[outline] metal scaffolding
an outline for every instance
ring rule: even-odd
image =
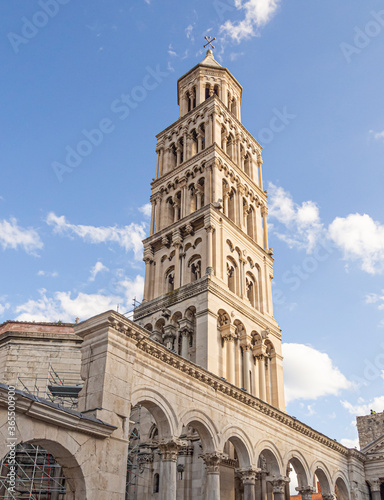
[[[59,405],[65,408],[73,409],[77,409],[78,405],[78,396],[83,386],[84,382],[80,379],[80,375],[76,371],[66,372],[56,371],[50,363],[48,371],[47,377],[29,377],[19,376],[17,382],[17,388],[28,393],[50,401]]]
[[[0,499],[5,499],[9,500],[18,499],[43,500],[64,500],[66,491],[65,486],[65,478],[60,465],[56,463],[55,458],[43,448],[32,444],[20,444],[16,446],[15,463],[15,485],[12,492],[9,487],[9,475],[10,470],[9,459],[9,454],[4,457],[0,464]]]

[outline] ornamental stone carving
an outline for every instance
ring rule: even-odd
[[[216,452],[211,452],[213,453],[208,453],[200,455],[198,456],[204,461],[206,468],[208,474],[217,473],[219,473],[219,466],[222,460],[226,458],[224,454]]]
[[[171,461],[176,462],[177,460],[178,454],[181,449],[188,446],[188,443],[182,440],[178,439],[167,441],[163,441],[159,443],[158,447],[160,451],[162,460],[165,461]]]

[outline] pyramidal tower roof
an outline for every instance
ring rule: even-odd
[[[218,68],[223,68],[214,58],[213,53],[211,49],[208,49],[206,53],[206,55],[202,62],[201,60],[200,66],[201,65],[208,66]]]

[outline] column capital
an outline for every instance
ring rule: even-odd
[[[222,325],[220,329],[221,333],[221,337],[225,340],[224,341],[230,342],[234,341],[235,338],[237,338],[236,327],[237,326],[230,324],[226,324],[228,325]]]
[[[368,482],[370,486],[372,492],[380,492],[381,486],[381,480],[377,478],[378,479],[374,478],[376,479],[372,479],[368,480]]]
[[[285,488],[286,484],[290,482],[290,480],[288,477],[284,476],[281,476],[276,478],[271,481],[273,489],[273,493],[285,493]]]
[[[161,453],[162,461],[169,461],[176,462],[177,460],[179,450],[189,444],[187,442],[179,439],[174,439],[169,441],[163,441],[158,444],[158,447]]]
[[[257,478],[258,480],[261,470],[262,469],[256,468],[251,467],[249,468],[242,468],[236,469],[236,474],[237,472],[240,476],[243,483],[243,484],[247,484],[254,485],[256,480]]]
[[[311,500],[312,498],[312,494],[316,492],[316,489],[312,486],[308,485],[306,486],[296,487],[295,489],[301,496],[303,500]]]
[[[265,216],[263,215],[268,215],[268,208],[264,205],[262,205],[261,210],[262,215]]]
[[[322,494],[322,499],[325,500],[336,500],[336,498],[335,494],[331,493],[327,493],[329,494]]]
[[[204,461],[207,471],[208,474],[217,473],[219,473],[219,466],[221,461],[227,457],[223,454],[218,452],[209,452],[211,453],[207,453],[199,455],[200,458]]]

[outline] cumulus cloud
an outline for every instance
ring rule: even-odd
[[[0,220],[0,244],[4,250],[9,249],[16,249],[20,248],[29,254],[33,254],[39,249],[43,248],[43,244],[37,231],[32,228],[24,228],[18,225],[16,218],[11,218],[8,220]]]
[[[362,269],[370,274],[381,273],[384,269],[384,226],[378,222],[373,220],[368,214],[351,214],[344,218],[340,217],[335,218],[328,228],[329,237],[343,253],[344,260],[359,261]]]
[[[373,130],[369,130],[370,134],[372,134],[374,139],[377,140],[384,140],[384,131],[380,132],[374,132]]]
[[[292,248],[294,247],[304,249],[309,253],[313,251],[320,237],[324,236],[324,232],[323,225],[320,220],[319,209],[315,202],[311,201],[305,201],[300,205],[294,202],[291,195],[281,187],[276,186],[272,183],[268,183],[269,200],[268,209],[270,218],[278,222],[272,226],[272,232],[280,239],[286,242]]]
[[[0,315],[3,315],[5,311],[9,309],[10,307],[10,303],[4,301],[6,300],[2,298],[0,298]]]
[[[329,395],[337,395],[341,390],[351,388],[352,384],[347,379],[333,363],[328,354],[319,351],[307,345],[291,343],[283,343],[284,368],[285,390],[287,403],[300,399],[311,400],[315,400],[322,396]]]
[[[145,236],[145,225],[132,223],[126,226],[120,227],[115,226],[103,227],[99,227],[83,225],[77,225],[69,223],[64,216],[58,216],[51,211],[46,218],[46,223],[53,228],[54,233],[71,237],[77,236],[85,241],[93,244],[113,242],[118,244],[127,251],[133,251],[136,259],[141,260],[143,251],[142,242]]]
[[[272,18],[276,12],[280,4],[280,0],[235,0],[235,7],[239,10],[244,12],[244,18],[236,23],[228,20],[220,27],[220,31],[234,41],[239,43],[243,40],[259,35],[259,29],[268,23]]]
[[[139,206],[139,211],[145,215],[147,217],[151,217],[152,207],[151,203],[148,203],[144,205],[140,207]]]
[[[341,401],[341,403],[345,409],[346,409],[353,415],[357,416],[361,416],[368,415],[371,409],[377,412],[384,412],[384,396],[379,396],[367,401],[362,398],[358,399],[357,403],[353,404],[347,401]]]
[[[89,281],[95,281],[96,275],[103,271],[109,271],[109,269],[105,266],[103,265],[101,261],[99,261],[91,268]]]
[[[119,312],[124,313],[132,308],[132,302],[134,298],[141,299],[144,279],[139,275],[134,279],[125,278],[115,284],[114,293],[108,293],[108,290],[90,294],[80,292],[76,296],[72,296],[71,291],[57,291],[50,295],[46,289],[39,290],[39,298],[30,300],[16,307],[17,321],[40,321],[55,322],[60,320],[66,322],[74,322],[77,317],[83,320],[111,309],[116,310],[119,305]]]

